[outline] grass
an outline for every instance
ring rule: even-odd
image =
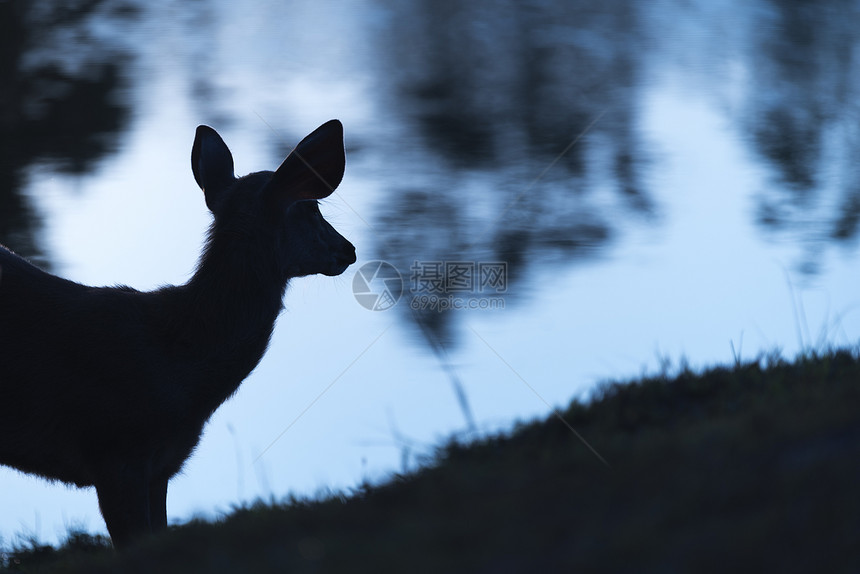
[[[471,444],[451,443],[439,449],[432,463],[410,475],[395,475],[386,483],[320,499],[295,499],[237,509],[215,524],[199,521],[175,527],[118,555],[102,539],[75,532],[60,550],[29,541],[1,555],[0,571],[89,573],[112,572],[490,572],[860,572],[860,349],[809,353],[790,362],[774,356],[697,373],[683,367],[678,373],[603,385],[588,403],[573,402],[561,415],[608,461],[607,467],[556,417],[521,425],[502,436],[487,437]]]

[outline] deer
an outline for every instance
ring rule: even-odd
[[[356,261],[355,247],[322,217],[318,202],[332,194],[343,178],[345,163],[342,123],[331,119],[304,138],[275,171],[260,171],[236,178],[231,151],[213,127],[198,126],[191,152],[192,171],[213,219],[195,270],[187,283],[143,292],[126,286],[90,287],[47,273],[4,247],[0,247],[0,464],[76,487],[95,487],[99,508],[114,547],[122,550],[139,539],[167,528],[167,484],[182,468],[201,439],[205,423],[257,366],[267,349],[290,279],[316,274],[337,277]]]

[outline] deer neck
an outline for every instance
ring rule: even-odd
[[[216,366],[228,384],[238,385],[257,364],[266,350],[276,319],[282,308],[282,300],[288,279],[279,272],[276,249],[262,250],[253,237],[247,235],[213,230],[194,275],[181,289],[180,305],[187,305],[186,309],[178,309],[179,313],[188,319],[182,329],[182,335],[195,357],[205,361],[209,367]]]

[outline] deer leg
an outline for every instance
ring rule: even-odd
[[[157,532],[165,529],[167,525],[167,511],[166,507],[168,480],[166,479],[154,479],[150,482],[149,489],[149,511],[150,523],[152,532]]]
[[[115,548],[126,548],[134,539],[151,532],[150,513],[150,491],[146,474],[142,469],[123,467],[105,474],[96,486],[100,509]]]

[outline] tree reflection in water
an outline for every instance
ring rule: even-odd
[[[394,26],[385,35],[389,93],[410,145],[396,142],[401,153],[417,150],[407,169],[412,172],[397,178],[412,184],[393,186],[374,226],[380,256],[405,271],[416,261],[507,263],[508,292],[502,296],[513,303],[524,279],[542,265],[588,259],[601,251],[618,230],[612,222],[625,214],[650,215],[655,207],[644,186],[642,173],[648,161],[636,123],[642,37],[635,11],[583,2],[546,2],[540,9],[519,3],[430,1],[392,6]],[[400,306],[434,347],[456,345],[455,312],[432,309],[414,310],[407,304]],[[477,291],[457,294],[458,298],[487,295]]]
[[[830,243],[848,244],[856,238],[860,229],[860,99],[860,61],[857,57],[860,9],[855,2],[831,0],[824,3],[802,3],[783,1],[763,2],[758,31],[746,53],[752,74],[743,122],[754,149],[775,172],[774,182],[758,196],[757,221],[769,232],[788,234],[798,238],[803,252],[799,267],[805,273],[816,274],[822,261],[821,252]]]
[[[96,20],[129,18],[135,12],[129,9],[119,9],[111,3],[91,0],[72,2],[0,2],[0,151],[0,237],[6,246],[45,266],[50,263],[39,240],[40,222],[23,192],[29,170],[38,164],[67,174],[83,174],[92,170],[95,163],[116,148],[119,135],[126,125],[129,115],[123,70],[131,56],[120,45],[95,35],[93,25]]]

